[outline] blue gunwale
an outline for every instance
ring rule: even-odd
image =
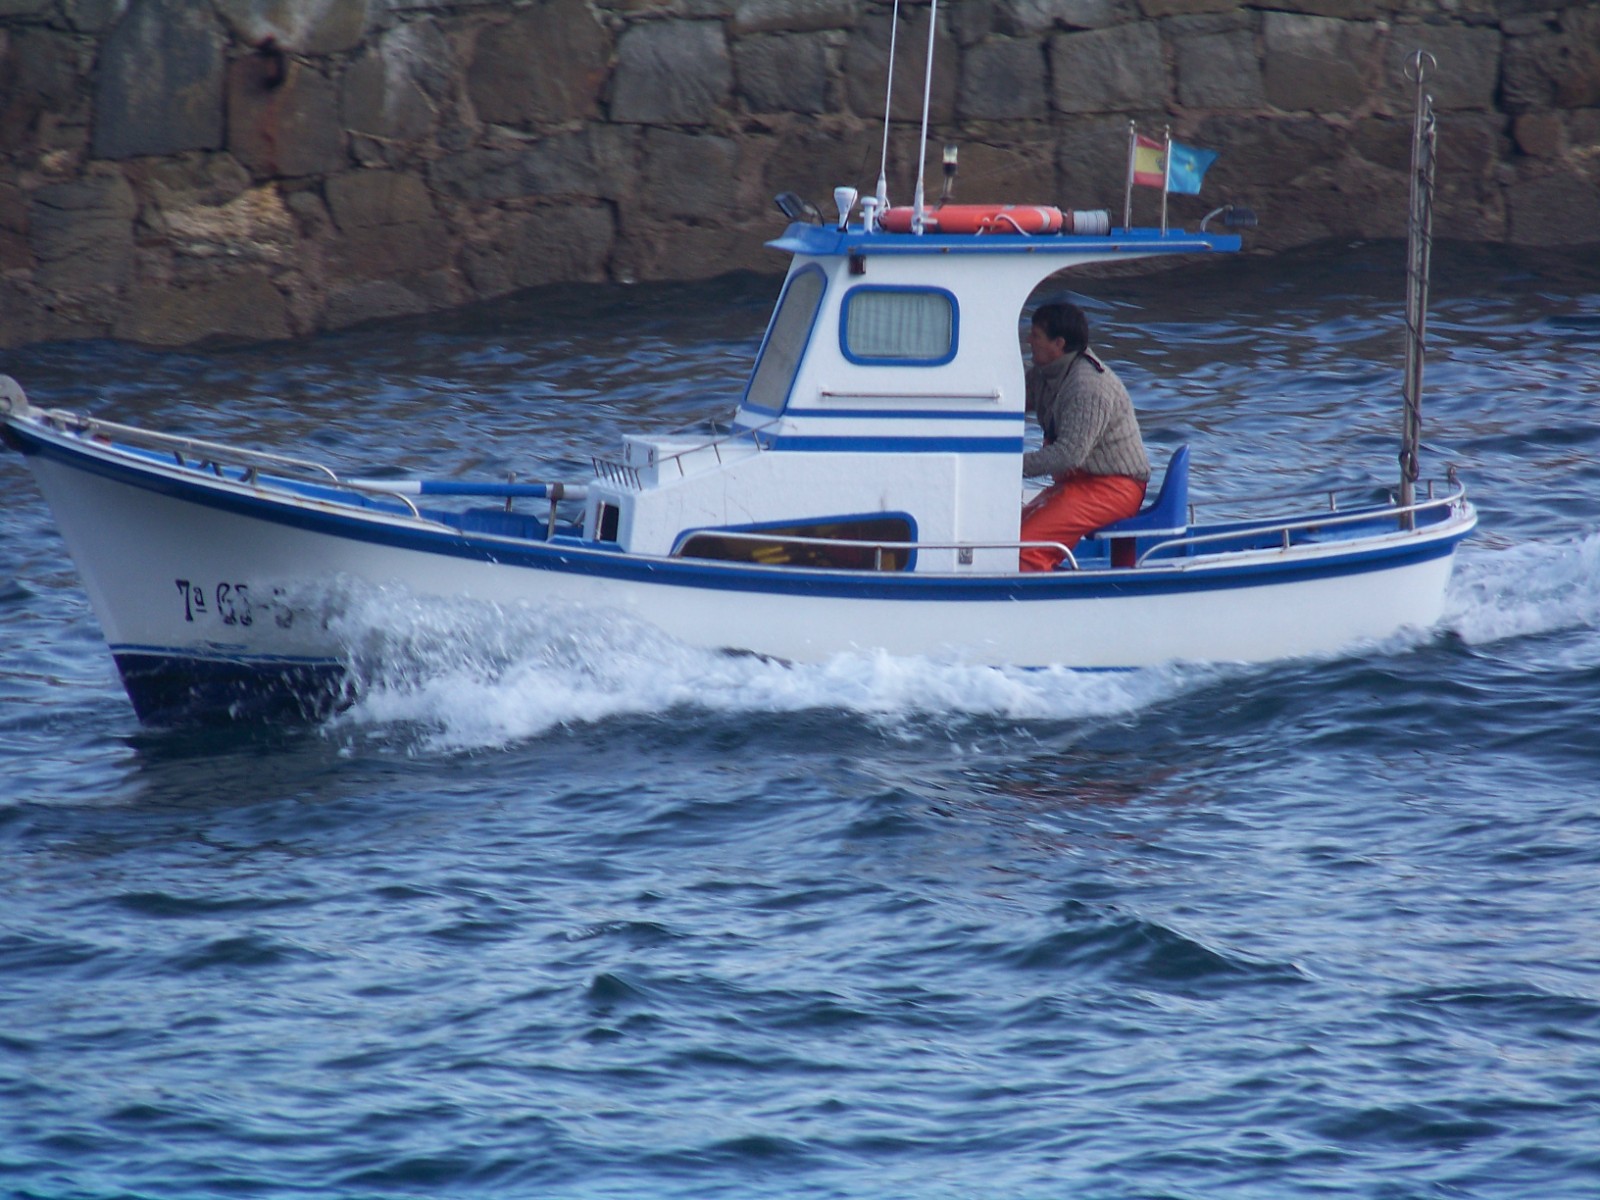
[[[791,406],[784,415],[791,418],[836,418],[886,420],[943,421],[1005,421],[1023,425],[1026,414],[1019,409],[1012,411],[979,411],[952,409],[892,409],[838,408],[818,406],[802,407]]]
[[[121,446],[79,445],[77,435],[43,432],[12,420],[6,427],[22,450],[116,482],[222,512],[371,544],[511,567],[552,571],[661,586],[821,598],[911,601],[1054,601],[1177,594],[1255,587],[1370,573],[1448,556],[1473,527],[1471,521],[1454,530],[1293,560],[1234,564],[1192,563],[1184,558],[1142,568],[985,575],[948,575],[838,571],[641,556],[570,538],[539,542],[438,527],[417,528],[404,508],[333,493],[332,489],[264,476],[256,487],[274,486],[284,497],[239,492],[242,482],[148,461]],[[344,512],[303,506],[302,499],[332,500]],[[440,517],[423,509],[426,520]]]

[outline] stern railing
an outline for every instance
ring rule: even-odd
[[[1294,533],[1404,518],[1409,523],[1392,532],[1411,532],[1416,514],[1427,511],[1456,508],[1465,498],[1467,489],[1452,474],[1450,481],[1454,489],[1447,495],[1435,496],[1434,479],[1425,481],[1426,498],[1408,503],[1395,502],[1341,510],[1335,504],[1338,492],[1356,489],[1317,490],[1308,495],[1329,495],[1330,505],[1328,514],[1285,521],[1268,518],[1238,522],[1227,529],[1200,534],[1187,534],[1164,538],[1147,547],[1137,558],[1136,565],[1143,566],[1152,556],[1181,547],[1194,547],[1238,540],[1246,537],[1259,539],[1275,535],[1280,539],[1278,549],[1287,550],[1292,546]],[[1229,503],[1245,503],[1249,498],[1240,498]]]

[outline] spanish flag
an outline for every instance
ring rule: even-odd
[[[1166,149],[1163,143],[1141,135],[1136,135],[1133,149],[1131,178],[1134,184],[1165,189],[1167,184],[1166,171]]]

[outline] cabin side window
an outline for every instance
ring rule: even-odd
[[[848,360],[858,363],[904,366],[915,365],[934,366],[953,360],[957,344],[957,311],[955,297],[944,289],[860,286],[845,294],[841,317],[841,349]]]
[[[820,268],[812,266],[798,271],[790,280],[775,312],[744,398],[745,406],[773,412],[782,412],[813,328],[824,290],[824,276]]]
[[[685,557],[819,569],[905,571],[913,568],[915,525],[907,514],[890,513],[842,517],[723,530],[697,531],[685,537],[674,554]]]

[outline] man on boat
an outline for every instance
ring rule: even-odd
[[[1082,535],[1138,512],[1151,474],[1131,399],[1117,375],[1089,350],[1088,321],[1082,310],[1068,302],[1040,305],[1034,314],[1029,339],[1034,364],[1026,376],[1026,410],[1036,414],[1045,440],[1042,448],[1024,455],[1023,475],[1052,475],[1055,481],[1022,509],[1021,542],[1055,542],[1074,549]],[[1045,546],[1025,546],[1019,554],[1022,571],[1051,570],[1062,561],[1061,551]]]

